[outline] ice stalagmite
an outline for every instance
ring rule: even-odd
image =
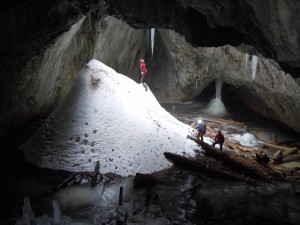
[[[15,225],[70,225],[72,221],[73,220],[69,217],[64,215],[62,215],[58,202],[54,199],[52,203],[53,205],[53,218],[48,216],[49,215],[45,214],[41,216],[36,218],[31,208],[30,201],[28,197],[24,197],[23,215],[16,221]]]
[[[62,216],[62,215],[58,202],[55,200],[53,200],[52,203],[53,209],[53,213],[54,223],[56,224],[60,224]]]
[[[100,173],[114,172],[123,176],[134,175],[138,172],[147,173],[163,169],[171,165],[162,154],[166,151],[193,156],[193,150],[196,146],[194,142],[190,141],[186,137],[189,132],[190,127],[178,121],[160,106],[149,88],[146,92],[144,87],[125,76],[118,73],[96,60],[92,60],[83,69],[75,85],[64,102],[54,111],[37,131],[22,147],[26,160],[36,165],[53,169],[62,169],[70,171],[93,171],[96,161],[100,162]]]
[[[222,81],[222,77],[221,79],[220,77],[216,79],[215,83],[216,97],[212,99],[206,108],[205,111],[209,114],[217,116],[223,116],[227,114],[226,108],[224,104],[221,99]]]

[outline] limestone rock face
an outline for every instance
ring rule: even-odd
[[[134,29],[124,22],[113,17],[109,16],[101,20],[98,20],[96,26],[95,46],[92,58],[98,60],[102,62],[106,65],[114,69],[118,72],[124,74],[138,82],[140,74],[139,62],[140,58],[144,58],[145,56],[149,55],[150,35],[149,36],[150,29]]]
[[[166,30],[159,30],[159,34],[164,46],[160,51],[165,51],[168,56],[168,61],[173,67],[162,71],[154,69],[153,73],[159,82],[150,83],[151,87],[156,91],[155,93],[160,102],[177,102],[192,99],[198,95],[212,82],[220,76],[224,82],[233,86],[237,89],[237,92],[246,104],[256,111],[270,118],[273,118],[286,124],[298,132],[300,132],[300,122],[298,114],[300,107],[300,85],[291,75],[284,72],[271,60],[261,57],[257,57],[257,61],[256,72],[253,67],[256,56],[250,56],[230,46],[214,48],[195,48],[185,42],[183,37],[172,31]],[[177,95],[172,94],[177,92]],[[156,54],[163,54],[158,52]]]
[[[91,56],[94,48],[93,35],[93,30],[88,24],[88,18],[82,17],[79,22],[73,25],[68,32],[66,32],[56,39],[54,43],[42,53],[32,58],[19,73],[13,74],[6,82],[2,82],[0,95],[1,103],[1,114],[0,116],[2,125],[0,134],[9,136],[11,132],[23,126],[27,128],[28,123],[43,119],[56,107],[69,91],[74,83],[78,73]]]
[[[84,16],[67,31],[53,41],[53,43],[45,50],[28,61],[23,69],[18,73],[12,73],[10,79],[3,80],[0,85],[1,87],[0,98],[1,102],[0,109],[0,123],[1,121],[0,136],[5,141],[9,139],[7,137],[15,139],[16,137],[13,133],[24,128],[24,133],[30,133],[27,128],[37,126],[64,98],[68,93],[74,84],[79,72],[88,61],[93,58],[101,60],[108,65],[125,74],[138,82],[140,74],[139,69],[139,59],[147,54],[149,42],[148,32],[144,30],[140,30],[136,31],[123,22],[111,17],[107,17],[103,19],[96,20],[93,15]]]
[[[300,14],[298,13],[300,9],[300,2],[296,0],[282,1],[264,0],[266,1],[252,0],[237,1],[233,0],[212,0],[208,1],[190,0],[164,1],[147,1],[131,0],[126,2],[126,4],[119,4],[119,0],[108,0],[108,12],[121,18],[134,27],[142,27],[154,25],[158,27],[171,28],[185,36],[186,40],[196,46],[208,47],[213,46],[217,47],[228,44],[236,46],[243,42],[252,45],[265,56],[279,62],[285,70],[295,76],[299,76],[300,58]]]
[[[196,46],[208,47],[213,46],[219,46],[228,44],[236,46],[243,42],[252,45],[267,58],[271,58],[281,64],[285,71],[295,76],[299,76],[300,60],[300,13],[300,4],[298,0],[279,1],[269,0],[262,1],[258,0],[245,0],[241,1],[229,0],[212,0],[208,1],[188,0],[163,1],[157,0],[148,1],[130,0],[122,3],[118,0],[92,0],[56,1],[46,0],[41,3],[37,1],[28,1],[22,0],[16,1],[4,0],[0,12],[3,19],[0,22],[0,30],[3,35],[0,37],[1,49],[1,61],[7,66],[12,58],[17,58],[13,64],[17,66],[24,63],[39,52],[58,36],[65,31],[83,15],[87,15],[92,12],[97,17],[109,14],[121,19],[134,27],[143,28],[149,28],[153,27],[173,29],[185,36],[186,40]]]

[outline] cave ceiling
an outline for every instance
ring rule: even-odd
[[[262,1],[258,0],[167,0],[129,0],[125,1],[113,0],[89,0],[81,1],[77,0],[71,1],[64,0],[60,1],[48,0],[43,1],[33,0],[4,0],[1,9],[2,19],[0,28],[2,33],[1,44],[1,60],[5,66],[14,59],[15,65],[25,63],[27,59],[38,53],[39,49],[46,48],[47,44],[63,32],[83,14],[96,13],[100,17],[107,15],[112,15],[127,22],[131,26],[137,28],[145,28],[156,27],[172,29],[185,36],[186,41],[194,46],[209,47],[215,47],[228,44],[236,46],[242,43],[254,46],[255,50],[249,54],[260,54],[279,63],[283,70],[295,77],[299,77],[300,61],[300,2],[296,0],[277,1],[269,0]]]

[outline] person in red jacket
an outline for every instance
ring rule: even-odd
[[[220,129],[215,137],[215,143],[214,141],[213,146],[214,148],[216,144],[219,144],[220,146],[220,151],[222,151],[222,146],[224,142],[224,137],[222,133],[221,134],[221,130]]]
[[[143,85],[145,77],[147,73],[147,70],[146,65],[143,59],[140,59],[140,63],[141,77],[140,81]]]

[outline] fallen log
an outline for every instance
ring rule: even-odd
[[[297,161],[300,160],[300,155],[298,154],[299,155],[288,156],[283,158],[282,161],[284,163],[293,161]]]
[[[300,176],[287,176],[287,179],[292,182],[298,182],[300,180]]]
[[[257,141],[264,146],[272,148],[277,149],[284,151],[288,151],[297,150],[297,149],[296,147],[290,148],[291,147],[281,146],[282,145],[267,143],[269,142]]]
[[[298,149],[296,148],[291,148],[293,149],[289,150],[283,152],[283,156],[289,156],[287,155],[298,153]]]
[[[219,118],[209,117],[205,117],[204,120],[206,121],[218,123],[225,124],[234,124],[244,127],[245,125],[244,123],[235,121],[230,119],[228,120],[223,119]]]
[[[164,152],[165,157],[170,161],[176,166],[190,171],[206,173],[205,174],[211,177],[215,177],[225,179],[233,180],[237,181],[238,180],[242,180],[241,178],[232,175],[216,168],[209,167],[211,166],[209,165],[203,164],[202,162],[182,156],[172,153],[168,152]]]
[[[61,183],[50,189],[47,193],[48,194],[54,193],[59,191],[69,186],[70,186],[75,179],[76,175],[76,173],[73,173],[73,174]]]
[[[250,147],[242,146],[238,144],[233,143],[228,141],[225,141],[224,144],[225,145],[230,148],[233,149],[237,149],[241,151],[247,152],[251,152],[255,151],[255,149]]]
[[[211,134],[215,136],[216,134],[213,129],[209,126],[207,126],[207,128]]]
[[[255,179],[261,179],[265,181],[270,181],[272,177],[273,178],[277,180],[285,180],[282,176],[269,168],[263,166],[250,158],[244,158],[243,162],[240,158],[239,158],[228,152],[221,152],[215,148],[200,140],[198,140],[190,136],[187,137],[191,139],[192,139],[204,149],[206,155],[214,158],[220,161],[226,166],[236,172]]]

